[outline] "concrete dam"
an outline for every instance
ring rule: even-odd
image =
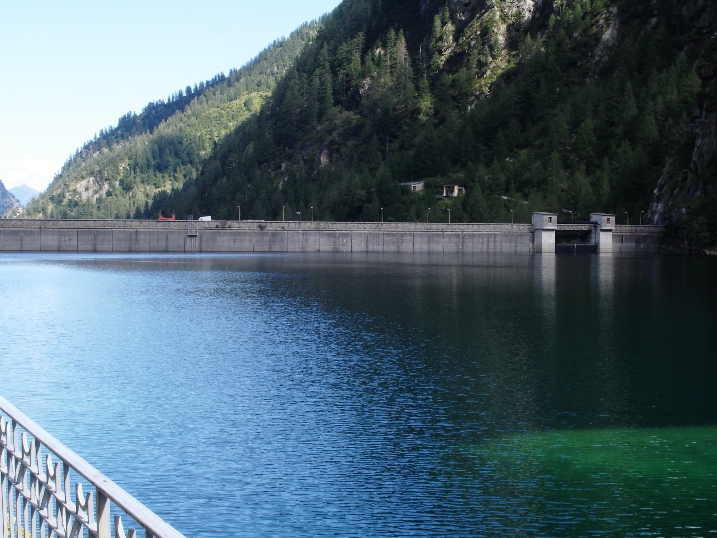
[[[0,219],[0,252],[189,253],[296,252],[357,252],[538,253],[582,251],[586,248],[601,252],[655,252],[660,251],[664,229],[660,226],[615,226],[615,215],[593,214],[590,223],[557,223],[557,214],[535,213],[531,224],[489,223],[485,224],[391,223],[268,221],[219,221],[69,220]],[[568,238],[567,242],[561,243],[561,237]]]

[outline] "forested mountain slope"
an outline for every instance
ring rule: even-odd
[[[219,140],[258,110],[306,45],[316,36],[320,23],[316,22],[299,27],[288,39],[278,40],[241,69],[233,70],[228,76],[218,75],[211,80],[177,92],[166,100],[151,103],[138,115],[131,113],[121,117],[116,127],[103,130],[67,161],[48,189],[26,208],[28,215],[57,218],[117,218],[156,215],[171,191],[180,191],[198,176],[202,161],[210,155]]]
[[[667,202],[651,211],[655,188],[668,163],[687,178],[695,143],[693,119],[698,101],[709,88],[705,72],[715,64],[706,57],[715,28],[715,12],[710,2],[661,0],[490,1],[398,0],[345,0],[327,20],[317,40],[300,57],[259,115],[227,137],[205,164],[196,186],[196,204],[219,217],[232,217],[238,204],[249,218],[278,218],[284,205],[290,214],[310,208],[322,219],[379,220],[381,207],[388,220],[446,219],[450,208],[453,221],[501,221],[513,217],[526,222],[532,210],[551,210],[585,219],[591,211],[610,211],[633,223],[642,218],[670,222],[676,215],[665,210]],[[714,187],[714,162],[702,170],[701,194],[684,203],[705,205]],[[434,196],[442,184],[459,184],[468,188],[463,198],[437,201]],[[421,196],[400,191],[399,182],[424,180],[434,187]]]
[[[159,209],[179,215],[211,214],[216,218],[234,218],[239,204],[246,219],[276,219],[299,212],[324,220],[364,220],[433,221],[451,221],[529,221],[531,211],[556,211],[565,217],[586,218],[591,211],[615,212],[621,222],[648,220],[677,226],[693,247],[717,242],[717,198],[715,194],[715,35],[717,16],[712,1],[698,0],[346,0],[323,21],[316,37],[296,58],[272,92],[258,95],[263,105],[243,123],[216,118],[227,136],[196,138],[199,149],[188,154],[173,150],[167,166],[161,152],[151,152],[155,165],[145,174],[147,146],[137,141],[123,163],[112,168],[99,160],[105,150],[92,143],[97,159],[76,161],[86,169],[80,177],[100,177],[107,187],[73,209],[63,202],[64,215],[79,216],[78,206],[110,215],[122,215],[107,204],[119,193],[136,215],[155,217]],[[435,199],[444,184],[464,185],[466,194],[453,199]],[[416,195],[400,189],[400,182],[425,181],[428,189]],[[153,131],[174,141],[170,118]],[[186,136],[178,147],[192,147]],[[144,197],[145,203],[134,203],[132,196]]]

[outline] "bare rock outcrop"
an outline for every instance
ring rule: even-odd
[[[673,158],[668,160],[663,173],[656,186],[654,200],[649,213],[649,220],[656,224],[679,226],[689,220],[689,212],[695,202],[700,198],[712,195],[717,185],[717,34],[716,31],[702,54],[697,66],[697,73],[701,81],[701,90],[694,107],[691,125],[695,140],[691,161],[686,168],[678,166]],[[695,10],[698,24],[704,24],[706,13],[710,12],[711,6],[707,6],[704,10]],[[698,1],[691,4],[699,5],[703,3]],[[714,10],[712,14],[714,21]]]
[[[12,210],[20,207],[18,200],[5,188],[4,184],[0,180],[0,216],[4,215]]]

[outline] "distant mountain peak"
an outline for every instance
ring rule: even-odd
[[[40,194],[40,192],[29,186],[25,184],[7,190],[18,200],[18,201],[22,207],[25,207],[26,205]]]

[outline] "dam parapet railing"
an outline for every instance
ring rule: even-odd
[[[533,229],[532,224],[490,223],[450,223],[364,222],[304,221],[215,220],[211,221],[185,220],[166,221],[123,219],[112,220],[108,219],[0,219],[0,229],[35,229],[58,230],[67,229],[108,230],[187,231],[190,222],[199,231],[300,231],[304,232],[319,231],[428,232],[480,232],[484,233],[513,231],[531,233]]]
[[[601,252],[659,252],[664,229],[659,226],[614,226],[614,216],[610,216],[612,225],[598,223],[557,223],[557,214],[535,213],[532,224],[487,223],[364,222],[223,220],[217,221],[82,220],[0,219],[0,252],[96,252],[139,253],[230,253],[253,252],[385,252],[548,253],[556,251],[555,244],[561,242],[561,235],[571,231],[574,237],[583,236],[579,241],[592,243]],[[600,214],[600,218],[607,222],[608,216]]]
[[[0,396],[0,512],[2,516],[2,538],[54,537],[61,538],[136,538],[138,529],[142,529],[141,536],[148,538],[184,538],[184,536],[47,432],[5,399]],[[123,519],[127,524],[126,534]]]

